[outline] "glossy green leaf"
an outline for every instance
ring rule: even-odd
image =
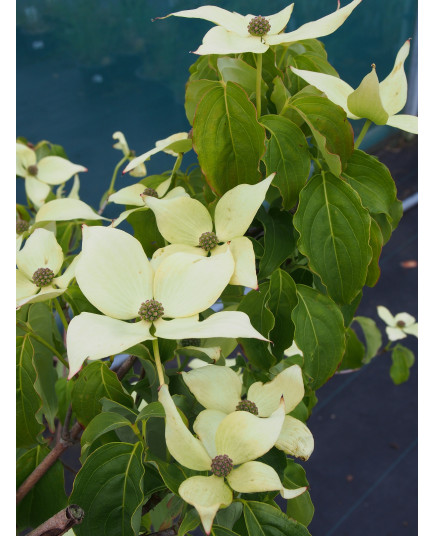
[[[131,423],[135,423],[138,412],[136,409],[127,407],[113,400],[104,397],[100,399],[103,413],[104,412],[108,412],[117,414],[127,419]]]
[[[219,526],[214,524],[211,530],[211,536],[238,536],[237,533],[236,533],[229,529],[224,527]]]
[[[249,316],[251,324],[265,337],[269,338],[269,335],[274,326],[274,317],[268,306],[269,296],[269,282],[259,285],[258,290],[251,290],[243,299],[238,307],[238,311],[242,311]],[[254,339],[239,339],[239,342],[243,348],[246,356],[253,365],[263,370],[268,370],[276,361],[269,348],[269,343]]]
[[[220,82],[204,79],[198,80],[192,80],[188,82],[186,88],[185,107],[186,115],[190,125],[193,125],[194,118],[197,106],[200,101],[203,97],[210,89],[218,86]]]
[[[72,391],[72,408],[76,415],[78,420],[83,426],[87,426],[90,422],[101,410],[101,398],[105,397],[120,403],[128,407],[133,407],[133,400],[126,392],[114,372],[109,369],[106,364],[100,361],[94,361],[88,365],[81,371]]]
[[[275,172],[276,176],[273,181],[273,185],[278,187],[283,199],[283,208],[289,210],[297,203],[299,194],[309,176],[311,163],[309,149],[303,132],[291,121],[285,117],[274,115],[265,115],[260,118],[260,123],[270,132],[271,137],[267,142],[267,147],[266,152],[263,158],[267,169],[267,176]]]
[[[29,492],[17,507],[17,525],[19,530],[30,527],[35,528],[41,524],[66,506],[67,500],[64,488],[64,474],[63,467],[60,461],[56,461]],[[16,469],[17,489],[50,452],[50,449],[39,444],[38,446],[24,453],[17,461]]]
[[[76,477],[70,503],[79,505],[85,510],[85,516],[82,523],[74,527],[77,536],[111,536],[115,534],[121,536],[136,536],[139,530],[141,515],[141,507],[144,499],[143,486],[144,467],[142,462],[143,450],[142,444],[139,442],[133,445],[126,443],[111,443],[101,446],[89,456]]]
[[[298,304],[291,315],[295,326],[295,334],[294,338],[298,347],[302,350],[304,358],[304,372],[313,379],[309,386],[315,390],[325,383],[334,373],[343,357],[345,346],[345,332],[342,314],[337,306],[330,298],[311,288],[303,285],[297,285]]]
[[[226,84],[222,82],[208,91],[197,106],[193,127],[193,145],[198,157],[199,163],[209,185],[217,194],[221,195],[239,184],[256,184],[262,179],[259,171],[259,162],[265,150],[265,129],[256,121],[256,109],[249,100],[244,90],[232,82]]]
[[[351,328],[347,328],[346,333],[346,347],[344,356],[341,364],[338,370],[352,370],[361,368],[363,364],[363,359],[365,355],[365,347],[358,338],[355,332]]]
[[[165,418],[165,413],[164,408],[160,402],[152,402],[144,407],[136,417],[136,422],[153,417],[160,417]]]
[[[365,284],[371,287],[375,286],[380,276],[381,271],[379,264],[379,259],[382,251],[383,243],[383,238],[380,227],[375,220],[371,217],[370,234],[369,244],[372,251],[372,258],[370,263],[368,267],[368,271],[366,280]]]
[[[256,69],[241,59],[226,57],[220,57],[217,61],[217,65],[223,80],[225,83],[230,82],[238,83],[247,93],[250,98],[256,91]],[[261,79],[261,94],[264,95],[268,89],[267,84]]]
[[[96,415],[86,427],[81,437],[82,459],[86,458],[86,453],[89,447],[97,438],[110,431],[126,426],[131,426],[130,421],[124,417],[115,413],[106,412]]]
[[[35,384],[35,388],[42,400],[42,405],[41,412],[45,417],[48,423],[50,430],[54,430],[54,420],[57,414],[58,406],[58,402],[55,387],[57,376],[53,363],[53,354],[48,348],[34,339],[32,343],[35,352],[33,361],[37,376]],[[49,345],[54,346],[53,330],[57,329],[52,311],[46,302],[41,302],[32,304],[29,310],[28,321],[33,331],[45,340]]]
[[[258,280],[266,278],[272,274],[274,270],[280,266],[293,252],[296,246],[293,225],[292,215],[288,212],[282,211],[276,208],[271,208],[269,212],[265,211],[264,207],[260,207],[256,217],[262,224],[264,228],[264,252],[259,263],[259,269]]]
[[[64,294],[65,298],[70,305],[74,315],[78,315],[82,312],[88,312],[98,314],[101,312],[89,302],[82,292],[78,285],[71,285]]]
[[[197,474],[197,472],[192,471],[178,464],[174,463],[168,463],[162,460],[158,459],[155,463],[162,478],[167,487],[174,493],[178,494],[178,490],[183,481],[195,474]]]
[[[308,490],[305,493],[293,499],[287,501],[286,506],[286,514],[307,527],[312,520],[314,513],[314,507]],[[289,489],[295,489],[304,486],[308,486],[308,482],[306,478],[306,473],[302,466],[296,463],[292,459],[287,459],[287,464],[285,470],[283,481],[284,486]]]
[[[37,377],[36,371],[33,364],[34,350],[29,334],[17,337],[16,362],[16,443],[17,447],[28,447],[37,443],[37,438],[44,428],[37,420],[35,416],[42,406],[42,401],[35,389],[35,384]]]
[[[232,530],[236,522],[241,518],[243,511],[243,506],[241,502],[233,501],[230,506],[219,510],[217,513],[215,520],[215,524],[230,530]]]
[[[274,317],[275,321],[274,327],[270,333],[270,338],[272,342],[272,349],[275,356],[281,356],[286,349],[290,347],[293,341],[294,331],[294,325],[291,319],[291,314],[298,302],[297,297],[296,286],[290,275],[282,270],[278,269],[272,273],[270,280],[269,292],[270,296],[268,305]]]
[[[197,510],[193,508],[193,509],[188,510],[182,521],[182,522],[178,530],[178,536],[185,536],[188,532],[193,530],[200,525],[200,518]]]
[[[309,128],[321,154],[330,170],[336,177],[340,175],[353,151],[353,142],[354,136],[352,128],[343,109],[331,102],[326,97],[310,96],[295,96],[290,103],[292,107],[304,120]]]
[[[127,217],[127,221],[133,228],[133,235],[141,244],[148,257],[151,257],[154,252],[158,249],[164,247],[165,243],[164,239],[159,232],[154,213],[150,210],[142,210],[131,214]]]
[[[308,257],[310,268],[319,275],[329,294],[336,303],[349,304],[362,289],[366,281],[368,266],[372,257],[372,251],[369,245],[371,219],[367,210],[361,205],[360,198],[348,184],[329,173],[322,173],[311,178],[300,194],[300,203],[294,218],[294,225],[300,235],[298,243],[299,250]]]
[[[285,515],[281,510],[268,504],[254,501],[243,501],[244,509],[244,516],[249,536],[310,536],[308,530],[301,524]]]
[[[381,333],[376,324],[374,320],[370,318],[361,316],[356,316],[358,317],[354,317],[353,322],[357,322],[360,326],[363,332],[365,340],[365,348],[366,346],[365,355],[363,361],[365,363],[369,363],[377,354],[382,345],[382,337]]]
[[[409,379],[410,369],[413,365],[415,360],[415,357],[412,351],[398,343],[393,349],[391,359],[392,357],[392,364],[390,368],[390,376],[395,385],[399,385],[405,382]]]

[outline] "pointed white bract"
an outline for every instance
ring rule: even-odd
[[[393,69],[389,75],[380,83],[376,74],[375,65],[372,65],[372,70],[355,90],[345,82],[334,76],[310,71],[302,70],[291,67],[292,71],[307,82],[326,94],[331,101],[343,108],[350,119],[358,119],[365,118],[379,125],[387,125],[398,128],[411,133],[418,134],[418,117],[404,114],[397,115],[405,106],[407,99],[407,81],[404,69],[404,63],[409,54],[410,40],[407,40],[398,52]]]
[[[407,337],[407,335],[412,335],[418,337],[418,324],[413,316],[405,312],[398,313],[395,317],[387,308],[383,306],[377,306],[377,315],[387,324],[386,331],[387,335],[390,341],[394,341],[403,339]]]
[[[295,4],[291,4],[275,14],[261,18],[266,20],[268,25],[267,31],[256,32],[254,22],[260,18],[251,14],[244,16],[235,12],[231,12],[216,6],[204,6],[194,9],[175,12],[161,18],[172,16],[204,19],[217,25],[210,29],[204,36],[202,45],[194,52],[199,55],[214,54],[234,54],[246,52],[265,53],[271,45],[296,42],[300,40],[316,38],[331,34],[342,25],[361,0],[353,0],[349,4],[322,18],[303,25],[296,30],[288,33],[282,33],[289,21]]]

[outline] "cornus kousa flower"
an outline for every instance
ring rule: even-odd
[[[386,331],[388,337],[390,341],[400,340],[407,337],[407,334],[418,336],[418,325],[415,318],[406,312],[399,313],[394,317],[387,308],[383,306],[377,306],[377,312],[380,318],[387,324]]]
[[[236,411],[224,416],[218,423],[213,419],[203,419],[200,439],[192,435],[184,423],[170,395],[167,385],[161,385],[158,398],[166,412],[165,436],[167,448],[173,457],[182,465],[192,470],[212,472],[209,476],[194,476],[187,479],[180,485],[178,493],[186,502],[194,506],[199,514],[206,533],[210,534],[215,515],[220,508],[229,506],[232,502],[233,496],[232,490],[239,493],[249,493],[269,491],[279,491],[285,499],[293,498],[305,492],[307,488],[289,489],[284,488],[277,473],[271,466],[255,460],[269,451],[277,440],[285,417],[284,399],[282,397],[276,410],[266,418],[260,418],[246,411]]]
[[[61,248],[52,232],[42,228],[35,230],[27,240],[24,246],[17,254],[17,270],[16,275],[17,297],[17,308],[27,303],[32,303],[55,298],[63,293],[74,276],[77,256],[61,276],[55,277],[60,271],[64,260],[64,256]]]
[[[266,193],[275,174],[273,174],[256,185],[241,184],[225,193],[215,206],[214,222],[205,206],[197,200],[187,197],[178,197],[174,199],[159,199],[148,196],[145,201],[147,205],[155,214],[158,228],[163,237],[172,244],[156,251],[153,257],[153,263],[161,262],[165,257],[175,252],[183,251],[205,256],[210,253],[212,257],[224,251],[219,244],[230,242],[229,246],[235,261],[234,270],[229,283],[257,289],[257,279],[255,267],[255,259],[252,242],[247,238],[243,236],[249,227],[255,215],[265,198]]]
[[[34,150],[23,144],[17,142],[16,147],[16,174],[25,179],[25,189],[27,195],[36,208],[40,208],[43,204],[50,191],[50,186],[62,184],[79,172],[84,172],[88,170],[85,167],[74,164],[64,158],[57,156],[47,156],[38,161]]]
[[[131,160],[135,157],[135,153],[129,147],[125,137],[123,133],[118,131],[112,135],[113,139],[118,140],[112,147],[121,151],[125,157]],[[146,176],[147,172],[145,165],[142,163],[134,168],[134,169],[130,171],[130,175],[137,177],[142,177]]]
[[[364,78],[356,90],[342,80],[335,76],[298,69],[291,67],[292,71],[309,83],[325,93],[330,100],[343,108],[350,119],[358,119],[365,118],[379,125],[388,125],[416,134],[418,130],[418,117],[404,114],[397,115],[405,106],[407,99],[407,81],[404,69],[404,63],[409,53],[410,45],[410,40],[407,40],[398,52],[393,69],[389,75],[380,83],[377,76],[374,63],[371,72]]]
[[[361,0],[354,0],[343,8],[318,20],[304,24],[296,30],[288,33],[281,33],[286,27],[293,11],[294,3],[273,15],[267,16],[243,15],[214,6],[204,6],[194,9],[175,12],[161,18],[173,16],[204,19],[217,25],[205,34],[202,45],[194,52],[199,55],[216,54],[227,54],[248,52],[263,53],[272,45],[282,44],[329,35],[341,26]]]
[[[248,412],[261,418],[267,418],[275,412],[279,406],[281,396],[284,396],[286,413],[291,412],[301,401],[304,395],[304,387],[301,369],[297,364],[284,369],[269,383],[256,382],[249,387],[246,399],[241,400],[242,380],[234,371],[227,367],[208,365],[182,374],[185,382],[195,397],[206,409],[199,414],[194,424],[194,431],[206,446],[207,439],[207,429],[211,426],[217,428],[226,415],[234,411]],[[304,423],[286,414],[281,430],[275,442],[275,446],[287,454],[306,460],[310,457],[314,447],[314,441],[311,433]]]
[[[102,314],[82,313],[72,319],[67,334],[67,346],[71,377],[78,371],[86,358],[93,360],[117,354],[138,343],[158,337],[170,339],[224,337],[251,337],[265,340],[263,336],[252,327],[248,316],[242,312],[224,311],[212,315],[203,321],[199,321],[198,314],[211,306],[217,300],[227,284],[233,271],[234,263],[229,247],[222,255],[206,258],[196,255],[182,253],[171,255],[154,271],[139,241],[127,233],[110,227],[88,227],[83,225],[83,247],[76,269],[77,282],[85,296]]]
[[[173,156],[177,157],[179,154],[187,152],[192,148],[192,142],[187,132],[180,132],[172,135],[162,140],[157,141],[154,148],[137,157],[133,158],[126,167],[123,172],[123,174],[130,172],[145,161],[149,160],[152,155],[162,151]]]

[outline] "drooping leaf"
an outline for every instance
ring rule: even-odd
[[[370,362],[377,354],[382,345],[382,336],[380,331],[376,325],[375,321],[369,317],[358,316],[353,318],[353,322],[357,322],[360,326],[363,332],[365,339],[365,348],[366,346],[365,355],[363,361],[366,364]]]
[[[307,491],[299,496],[287,501],[286,506],[286,514],[300,523],[307,527],[312,520],[314,513],[314,508],[309,491]],[[290,459],[287,459],[287,464],[284,475],[283,482],[284,486],[289,489],[295,489],[304,486],[308,486],[308,482],[306,476],[304,468]]]
[[[19,530],[30,527],[35,528],[41,524],[66,506],[67,500],[64,488],[64,476],[63,467],[60,461],[56,461],[29,492],[17,507],[17,524]],[[17,461],[16,469],[17,489],[50,452],[50,449],[39,444],[38,446],[24,453]]]
[[[124,417],[115,413],[105,412],[96,415],[86,427],[81,437],[82,457],[82,461],[86,456],[86,452],[91,444],[102,435],[110,431],[127,426],[131,426],[130,421]]]
[[[262,223],[264,230],[264,253],[259,262],[259,269],[258,280],[264,279],[272,274],[273,271],[277,268],[291,255],[295,248],[295,239],[292,221],[292,216],[290,213],[273,208],[267,213],[264,208],[262,206],[255,217]]]
[[[372,251],[369,245],[371,219],[368,212],[362,205],[359,197],[350,186],[328,172],[311,178],[300,194],[300,203],[294,218],[294,225],[300,235],[298,243],[299,250],[308,257],[310,268],[319,275],[329,294],[338,304],[349,304],[362,289],[366,281],[368,266],[372,257]]]
[[[198,104],[193,125],[193,145],[198,157],[199,163],[209,185],[217,194],[221,195],[239,184],[255,184],[260,181],[259,162],[265,150],[265,129],[257,122],[255,108],[248,98],[244,90],[232,82],[225,83],[221,82],[206,93]]]
[[[244,516],[249,536],[310,536],[308,530],[301,524],[285,515],[280,509],[274,507],[269,504],[253,501],[243,501],[244,511]]]
[[[109,369],[106,364],[100,361],[95,361],[86,366],[81,372],[74,386],[72,393],[72,408],[76,415],[78,420],[83,426],[87,426],[92,419],[101,411],[101,398],[105,397],[120,403],[128,407],[133,407],[133,400],[126,392],[114,372]]]
[[[73,528],[78,536],[111,536],[115,534],[125,536],[136,536],[139,530],[141,515],[141,507],[144,499],[143,486],[144,467],[142,462],[143,450],[143,445],[139,442],[135,444],[121,443],[111,443],[101,446],[89,456],[76,477],[69,503],[80,505],[86,513],[82,523]]]
[[[16,443],[17,447],[29,447],[38,442],[38,437],[45,427],[38,422],[35,416],[42,406],[42,401],[35,389],[35,384],[37,377],[36,371],[33,364],[34,350],[29,334],[17,337],[16,364]]]
[[[160,417],[165,418],[165,413],[164,408],[160,402],[152,402],[144,407],[136,417],[136,422],[153,417]]]
[[[391,359],[392,357],[392,364],[390,368],[390,376],[395,385],[399,385],[405,382],[409,379],[410,369],[413,365],[415,360],[415,357],[412,351],[398,343],[393,349]]]
[[[333,374],[342,360],[345,348],[345,332],[342,314],[337,306],[330,298],[311,288],[303,285],[297,285],[298,304],[293,311],[292,317],[295,327],[295,334],[294,338],[304,357],[304,372],[313,379],[309,385],[314,390],[324,384]]]
[[[369,244],[372,251],[372,258],[368,268],[367,278],[365,284],[371,287],[375,286],[380,276],[381,271],[379,265],[379,259],[382,251],[383,243],[383,237],[380,228],[375,220],[371,217],[370,234]]]
[[[267,176],[275,171],[276,175],[272,183],[278,187],[283,199],[283,208],[289,210],[297,203],[299,194],[308,178],[310,170],[310,155],[307,143],[303,132],[291,121],[287,118],[275,115],[265,115],[260,118],[260,121],[271,134],[271,138],[267,141],[267,147],[266,152],[263,158],[267,169]]]
[[[250,98],[256,91],[256,69],[244,61],[238,58],[220,57],[217,61],[217,65],[223,80],[226,83],[230,81],[239,84],[246,92]],[[268,89],[267,84],[261,79],[261,94],[265,95]]]
[[[344,356],[341,364],[338,370],[352,370],[361,368],[363,364],[363,359],[365,355],[365,347],[358,338],[355,332],[351,328],[347,328],[346,333],[346,347]]]
[[[269,290],[270,297],[268,305],[274,317],[275,321],[274,327],[270,333],[270,338],[272,342],[272,346],[273,354],[277,357],[281,356],[286,349],[290,347],[293,341],[294,331],[294,325],[291,319],[291,314],[297,303],[296,285],[290,275],[282,270],[278,269],[271,274]]]

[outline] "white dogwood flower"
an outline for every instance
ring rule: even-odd
[[[291,4],[276,14],[264,17],[249,14],[245,16],[235,12],[231,12],[219,7],[207,5],[194,9],[175,12],[159,18],[163,19],[172,16],[204,19],[217,25],[205,34],[202,45],[194,52],[199,55],[216,54],[228,54],[248,52],[265,53],[271,45],[285,44],[297,41],[316,38],[328,35],[332,33],[341,26],[361,0],[354,0],[346,6],[320,19],[305,24],[290,33],[281,33],[286,27],[293,11],[294,4]]]
[[[133,159],[134,157],[134,153],[129,147],[125,137],[123,133],[119,131],[112,134],[113,139],[118,140],[113,146],[113,148],[120,150],[126,158]],[[142,177],[146,176],[147,172],[145,165],[142,163],[130,171],[130,175],[137,177]]]
[[[380,83],[377,76],[374,63],[370,72],[355,90],[340,78],[326,74],[302,70],[291,67],[292,71],[307,82],[326,94],[331,101],[343,108],[350,119],[358,119],[365,118],[379,125],[388,125],[417,135],[418,129],[418,117],[399,113],[405,106],[407,99],[407,81],[404,69],[404,63],[409,53],[410,45],[410,40],[407,40],[398,52],[393,69],[389,75]]]
[[[221,255],[208,258],[190,254],[180,253],[169,257],[154,271],[139,241],[126,232],[110,227],[84,226],[82,251],[76,269],[77,282],[85,297],[104,314],[82,313],[72,319],[67,332],[67,346],[70,378],[79,370],[86,358],[93,360],[117,354],[138,343],[158,337],[169,339],[224,337],[234,338],[251,337],[266,340],[250,323],[249,317],[245,313],[234,311],[224,311],[211,315],[205,320],[199,322],[199,313],[209,308],[217,300],[227,284],[233,271],[234,261],[228,247]]]
[[[210,534],[215,515],[220,508],[229,506],[232,502],[232,490],[241,493],[249,493],[269,491],[278,491],[286,499],[294,498],[305,492],[307,488],[285,489],[273,467],[255,460],[268,452],[274,445],[280,433],[285,417],[285,407],[283,396],[276,410],[266,418],[261,418],[244,411],[235,411],[226,415],[217,423],[211,416],[202,419],[201,439],[194,437],[184,423],[170,395],[167,385],[161,385],[158,398],[166,412],[165,436],[167,448],[176,461],[187,468],[199,471],[209,471],[213,474],[209,476],[195,476],[188,478],[180,485],[178,493],[186,502],[194,506],[198,512],[206,533]]]
[[[400,340],[407,337],[407,334],[418,336],[418,325],[415,318],[411,315],[405,312],[398,313],[395,317],[385,306],[377,306],[377,312],[379,316],[387,325],[386,332],[390,341]]]

